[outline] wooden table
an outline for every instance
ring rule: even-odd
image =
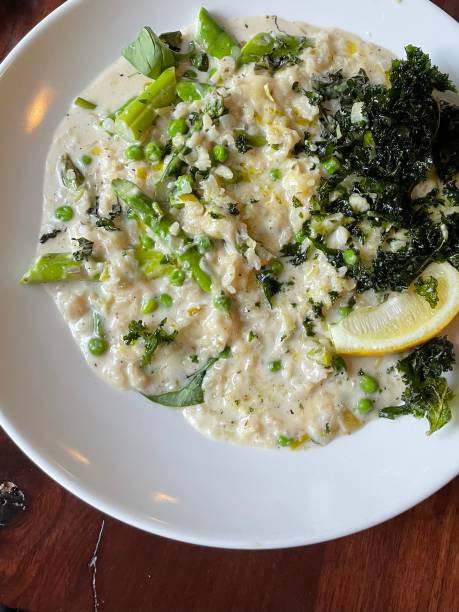
[[[0,479],[16,482],[28,495],[27,509],[7,527],[0,529],[0,603],[34,612],[81,612],[95,609],[94,563],[90,566],[98,542],[96,591],[100,610],[108,612],[179,611],[193,612],[214,611],[353,611],[378,612],[401,611],[459,611],[459,478],[410,511],[384,524],[356,535],[324,544],[287,550],[246,552],[217,550],[178,543],[147,534],[122,524],[89,507],[65,491],[34,466],[0,430]],[[0,0],[0,59],[39,21],[63,0]],[[459,0],[438,0],[438,4],[459,20]]]

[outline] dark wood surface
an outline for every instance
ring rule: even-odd
[[[410,511],[382,525],[352,536],[324,544],[287,550],[246,552],[217,550],[183,544],[152,536],[122,524],[89,507],[62,489],[32,464],[0,430],[0,481],[14,481],[27,494],[27,509],[6,527],[0,529],[0,603],[34,612],[80,612],[93,610],[95,606],[93,583],[94,565],[90,566],[98,540],[96,586],[99,610],[106,612],[233,611],[309,611],[320,612],[459,611],[459,478]],[[63,0],[0,0],[0,59],[39,21],[60,4]],[[438,0],[438,4],[459,20],[459,0]]]

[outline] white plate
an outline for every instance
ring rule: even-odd
[[[41,211],[43,166],[52,133],[77,92],[115,58],[143,24],[150,24],[158,33],[194,22],[199,4],[183,0],[70,0],[43,22],[21,42],[0,67],[0,175],[2,210],[0,230],[0,259],[2,263],[0,317],[1,366],[0,371],[1,425],[37,465],[70,491],[106,513],[148,531],[181,540],[207,545],[240,548],[269,548],[315,543],[366,528],[400,513],[440,488],[459,472],[459,430],[457,420],[429,439],[424,434],[426,424],[407,417],[397,422],[376,421],[350,437],[341,438],[326,447],[305,452],[258,450],[211,442],[193,430],[176,410],[156,408],[135,394],[116,392],[97,379],[85,364],[53,304],[41,288],[20,287],[16,282],[34,254]],[[207,1],[207,7],[224,15],[269,14],[347,29],[401,54],[404,43],[418,44],[459,83],[459,25],[429,2],[422,0],[329,0],[325,2],[298,0]]]

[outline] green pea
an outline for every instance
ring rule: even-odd
[[[283,265],[281,261],[277,260],[272,260],[269,265],[273,274],[277,277],[283,270]]]
[[[159,143],[152,141],[146,145],[145,150],[145,156],[149,161],[156,162],[160,161],[164,155],[164,151],[163,147]]]
[[[85,165],[87,166],[91,164],[92,162],[93,161],[91,156],[87,154],[83,154],[81,157],[81,162]]]
[[[96,337],[92,337],[88,342],[88,349],[90,353],[94,356],[100,356],[104,354],[108,349],[108,345],[107,341],[103,338]]]
[[[145,249],[150,249],[154,247],[154,240],[149,236],[145,234],[145,235],[142,236],[141,241],[141,246]]]
[[[172,306],[173,302],[173,298],[168,294],[166,293],[164,293],[160,295],[159,299],[162,305],[168,308]]]
[[[228,313],[230,311],[231,305],[231,298],[228,296],[222,295],[213,299],[213,303],[214,307],[218,309]]]
[[[277,181],[281,179],[282,175],[282,174],[280,170],[281,169],[275,168],[270,171],[271,180],[272,179],[273,181]]]
[[[352,307],[348,306],[343,306],[338,309],[339,315],[344,318],[348,316],[352,311]]]
[[[186,134],[188,131],[188,125],[184,119],[174,119],[169,122],[168,129],[168,134],[172,137],[178,134]]]
[[[73,218],[74,214],[73,208],[71,206],[65,205],[59,207],[55,209],[55,218],[60,221],[64,222],[68,222],[69,221]]]
[[[147,298],[142,301],[141,308],[141,314],[150,314],[154,312],[158,307],[157,301],[153,298]]]
[[[269,370],[272,372],[277,372],[281,370],[282,368],[282,364],[281,360],[274,360],[269,363]]]
[[[343,252],[343,259],[345,264],[348,265],[353,265],[357,264],[358,260],[358,254],[352,249],[348,249],[344,251]]]
[[[172,285],[177,286],[182,286],[184,282],[186,277],[185,273],[182,270],[178,269],[174,269],[169,275],[169,280]]]
[[[201,235],[196,236],[195,241],[195,242],[200,253],[204,253],[212,248],[212,241],[207,235],[203,234]]]
[[[327,172],[329,174],[334,174],[340,169],[341,165],[340,161],[335,157],[331,157],[327,159],[325,159],[322,163],[324,168]]]
[[[379,390],[379,385],[376,379],[366,374],[361,374],[360,376],[359,385],[361,389],[364,393],[370,394],[374,393]]]
[[[366,414],[371,411],[374,407],[374,400],[372,400],[367,398],[363,398],[359,400],[357,407],[358,411],[362,414]]]
[[[293,439],[283,435],[280,435],[278,438],[277,442],[279,446],[285,447],[291,445],[293,441]]]
[[[138,161],[143,159],[144,157],[144,152],[142,148],[138,145],[131,145],[125,149],[124,154],[125,158],[131,161]]]
[[[213,159],[217,162],[223,163],[224,162],[228,159],[229,155],[229,151],[228,151],[227,147],[221,144],[217,144],[213,146],[212,151],[212,155]]]

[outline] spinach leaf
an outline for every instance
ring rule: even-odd
[[[204,394],[202,386],[207,371],[220,359],[228,359],[231,355],[231,351],[230,347],[226,347],[221,351],[217,357],[210,358],[204,366],[188,377],[190,380],[183,388],[162,394],[156,395],[143,395],[149,400],[164,406],[180,408],[193,405],[199,404],[204,401]]]
[[[181,408],[202,403],[204,400],[204,393],[202,388],[202,384],[208,369],[218,361],[218,357],[209,359],[205,365],[191,376],[189,382],[182,388],[178,390],[158,395],[145,395],[149,400],[165,406]]]
[[[156,80],[163,71],[176,65],[176,59],[174,53],[165,42],[162,41],[153,31],[150,27],[145,26],[134,41],[127,47],[123,50],[122,54],[126,60],[132,64],[137,70],[146,76]]]

